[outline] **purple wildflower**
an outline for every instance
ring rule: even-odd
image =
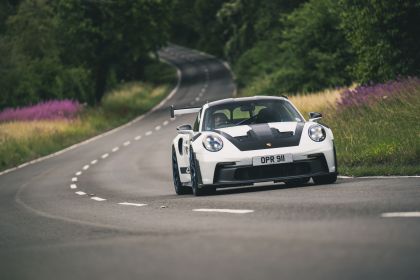
[[[342,93],[341,98],[338,102],[338,104],[341,108],[357,106],[364,105],[371,105],[385,99],[391,99],[408,93],[418,92],[420,88],[420,79],[416,77],[409,77],[409,78],[386,82],[386,83],[369,86],[359,86],[354,89],[348,89]]]
[[[19,108],[8,108],[0,112],[0,122],[15,121],[47,120],[66,119],[74,119],[82,108],[82,106],[77,101],[67,100],[53,100],[39,103],[35,105]]]

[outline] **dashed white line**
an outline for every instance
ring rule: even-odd
[[[114,147],[112,150],[112,152],[117,152],[119,149],[119,147]]]
[[[199,97],[196,97],[195,100],[196,101],[198,102],[200,99]]]
[[[75,173],[76,176],[80,176],[82,173],[83,172],[79,171]]]
[[[71,181],[73,182],[77,182],[78,180],[78,178],[77,177],[73,177]]]
[[[159,126],[156,126],[155,129],[157,131],[161,129],[161,128],[160,124]]]
[[[142,136],[140,135],[139,135],[134,138],[136,141],[140,140]]]
[[[394,218],[401,217],[408,218],[412,218],[417,217],[415,218],[420,218],[420,212],[418,211],[416,212],[393,212],[385,213],[381,214],[381,217],[388,218]]]
[[[94,196],[95,197],[91,197],[91,199],[97,201],[101,202],[102,201],[106,201],[106,199]]]
[[[75,184],[71,184],[70,187],[72,189],[76,189],[77,187],[77,185]]]
[[[122,144],[125,146],[127,146],[131,144],[131,142],[129,141],[127,141]]]
[[[147,131],[149,132],[145,132],[147,133],[144,135],[149,136],[152,134],[152,131]]]
[[[146,206],[147,204],[136,203],[122,202],[123,203],[118,203],[119,205],[132,206],[140,207],[142,206]]]
[[[108,157],[109,155],[107,152],[105,155],[104,153],[101,157],[104,159]]]
[[[169,121],[167,121],[167,120],[163,122],[163,126],[164,126],[168,125]]]
[[[89,167],[89,165],[85,165],[84,167],[83,165],[83,170],[87,170]]]
[[[95,159],[96,160],[92,160],[91,163],[91,165],[93,165],[97,163],[99,161]]]
[[[76,194],[81,196],[86,195],[86,193],[81,191],[78,191],[74,193],[76,193]]]
[[[200,212],[213,212],[224,213],[241,214],[245,214],[254,212],[254,210],[240,209],[193,209],[193,211]]]

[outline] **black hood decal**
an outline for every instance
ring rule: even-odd
[[[244,151],[266,149],[275,148],[297,146],[299,145],[304,124],[303,122],[298,122],[296,128],[296,132],[292,131],[280,132],[277,128],[272,128],[267,124],[262,124],[248,125],[252,128],[247,133],[247,135],[243,136],[234,137],[224,132],[219,130],[215,130],[216,133],[218,133],[227,139],[240,150]]]

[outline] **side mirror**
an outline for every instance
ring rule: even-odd
[[[181,125],[177,127],[177,130],[179,134],[192,134],[194,133],[191,125],[187,124],[183,124],[185,125]]]
[[[309,121],[315,122],[319,121],[322,117],[322,114],[317,112],[310,112],[309,115]]]

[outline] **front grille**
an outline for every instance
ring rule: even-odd
[[[289,163],[272,165],[264,166],[253,166],[239,169],[235,171],[234,178],[237,180],[248,180],[270,178],[296,176],[310,173],[310,163],[306,162],[299,162],[297,163]]]

